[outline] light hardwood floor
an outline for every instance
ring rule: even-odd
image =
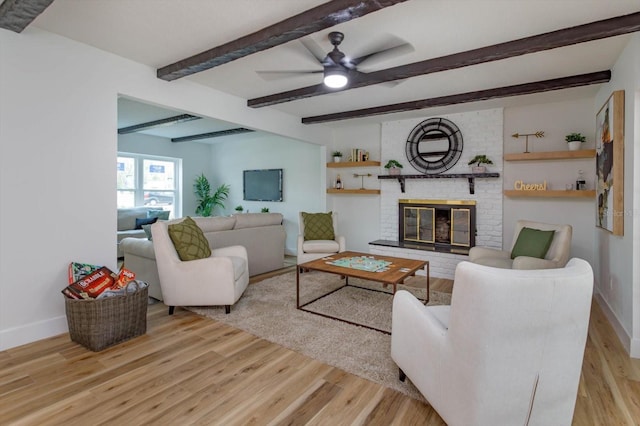
[[[98,353],[93,353],[70,341],[66,334],[0,352],[0,425],[18,424],[29,425],[170,424],[174,425],[197,424],[245,425],[253,424],[304,425],[443,425],[443,421],[428,405],[411,399],[401,394],[319,362],[231,327],[180,309],[172,316],[168,316],[166,306],[159,303],[149,306],[147,334]],[[598,306],[594,303],[573,425],[635,425],[640,418],[640,360],[630,360]],[[434,290],[451,291],[451,281],[433,280]],[[251,280],[253,285],[265,278],[276,274],[266,274]]]

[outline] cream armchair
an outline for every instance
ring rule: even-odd
[[[401,381],[407,376],[449,426],[495,425],[571,425],[580,377],[589,320],[593,286],[593,271],[586,261],[574,257],[564,268],[541,270],[508,270],[462,262],[456,267],[451,306],[425,306],[408,291],[399,291],[394,295],[392,321],[391,356],[400,369]]]
[[[241,296],[247,287],[249,280],[247,252],[243,246],[232,246],[211,250],[211,256],[203,259],[183,261],[179,258],[168,232],[168,222],[161,221],[152,225],[153,244],[162,294],[164,303],[169,307],[169,314],[173,314],[175,306],[185,306],[224,305],[226,313],[230,313],[230,308]]]
[[[525,227],[546,231],[551,230],[555,231],[553,239],[544,259],[526,256],[521,256],[511,259],[511,250],[509,251],[477,246],[470,249],[469,254],[469,261],[486,266],[491,266],[500,268],[517,269],[540,269],[559,268],[564,267],[569,259],[572,239],[572,229],[571,225],[557,225],[524,220],[519,220],[517,223],[511,248],[513,250],[521,230]]]
[[[336,212],[332,212],[332,221],[335,239],[331,240],[304,240],[305,229],[302,211],[299,215],[299,233],[297,241],[297,264],[301,264],[307,262],[334,254],[346,251],[346,244],[345,237],[338,235],[338,229],[337,225],[338,217]]]

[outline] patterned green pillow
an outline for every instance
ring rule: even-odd
[[[181,260],[186,261],[207,258],[212,254],[207,240],[202,231],[189,216],[181,222],[174,224],[168,225],[168,233]]]
[[[554,237],[555,230],[544,231],[531,228],[523,227],[520,232],[511,253],[511,258],[514,259],[519,256],[525,256],[543,259],[546,255]]]
[[[304,228],[304,240],[334,240],[335,238],[332,217],[332,212],[326,213],[308,213],[302,212]]]

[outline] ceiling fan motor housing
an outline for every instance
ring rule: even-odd
[[[342,42],[344,38],[344,34],[340,32],[330,32],[328,36],[331,43],[333,45],[336,47]]]

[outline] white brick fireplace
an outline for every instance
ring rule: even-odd
[[[398,180],[380,180],[381,188],[380,236],[382,240],[398,241],[398,199],[437,199],[476,200],[476,245],[501,248],[502,244],[502,199],[503,109],[487,110],[441,116],[453,122],[461,131],[463,138],[463,149],[461,157],[455,166],[448,170],[444,174],[470,173],[469,160],[479,154],[486,154],[495,164],[488,166],[488,171],[500,173],[500,178],[485,178],[475,179],[475,194],[470,194],[467,178],[445,179],[407,179],[403,194]],[[395,159],[403,164],[402,174],[422,174],[411,166],[405,155],[405,143],[410,132],[418,124],[429,117],[383,123],[381,131],[381,160],[383,165],[390,159]],[[458,262],[468,259],[466,255],[375,245],[369,244],[371,254],[396,256],[430,261],[430,276],[452,279]]]

